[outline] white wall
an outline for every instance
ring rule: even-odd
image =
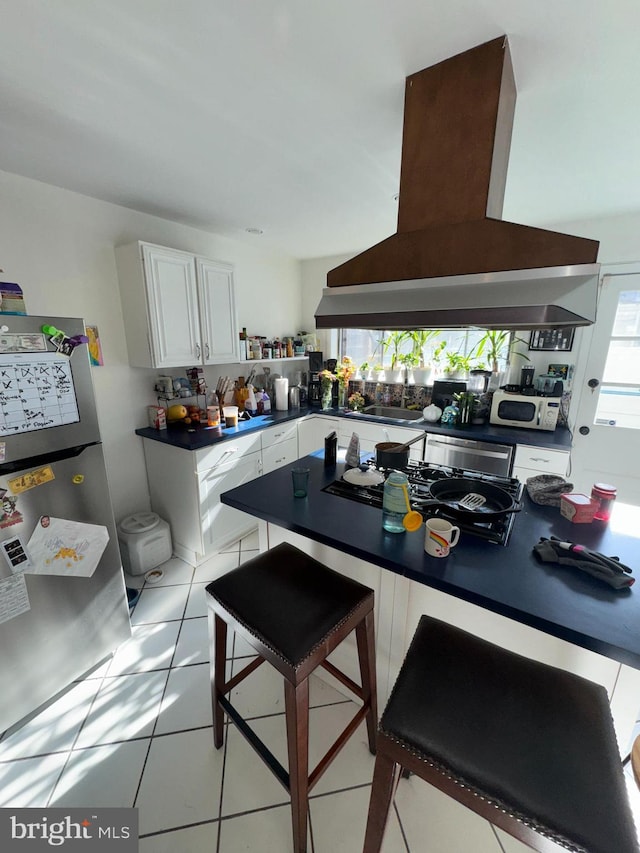
[[[0,269],[0,280],[18,283],[22,287],[28,314],[56,317],[78,316],[99,328],[105,365],[92,369],[114,512],[117,520],[133,512],[150,508],[141,439],[134,434],[135,428],[146,425],[146,405],[157,402],[153,390],[156,371],[130,368],[128,364],[113,246],[137,240],[148,241],[234,264],[239,325],[252,333],[283,336],[299,330],[302,318],[299,262],[287,256],[267,253],[256,247],[116,206],[0,171]],[[228,364],[223,371],[235,377],[241,369]],[[10,316],[2,319],[10,327]]]

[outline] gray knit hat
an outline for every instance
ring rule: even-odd
[[[561,495],[573,492],[574,485],[558,475],[543,474],[526,479],[526,485],[527,493],[533,502],[541,505],[560,506]]]

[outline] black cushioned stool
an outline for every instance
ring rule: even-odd
[[[379,852],[389,809],[401,770],[415,774],[539,852],[565,850],[596,853],[639,853],[606,691],[590,681],[510,652],[435,619],[422,616],[380,723],[377,742],[377,753],[364,849],[365,853]]]
[[[225,711],[291,795],[294,853],[305,853],[307,839],[308,793],[366,716],[370,751],[375,752],[377,716],[373,612],[374,594],[372,590],[331,570],[286,542],[264,553],[208,585],[206,589],[208,601],[214,742],[218,749],[223,743],[223,719]],[[289,767],[287,772],[242,718],[226,697],[228,693],[266,660],[284,676],[284,687]],[[309,677],[320,664],[362,700],[363,705],[310,775],[308,765]],[[259,654],[255,660],[227,682],[225,672],[227,625],[244,638]],[[325,659],[355,628],[362,686],[358,685]]]

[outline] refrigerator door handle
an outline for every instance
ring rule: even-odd
[[[28,468],[34,468],[54,463],[79,456],[86,448],[101,444],[101,442],[93,442],[88,444],[72,447],[57,451],[45,454],[37,455],[7,462],[0,465],[0,475],[5,475],[24,470]]]

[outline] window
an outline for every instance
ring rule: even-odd
[[[371,368],[378,364],[386,368],[391,366],[393,357],[396,352],[399,357],[408,356],[416,350],[414,333],[378,330],[342,329],[339,334],[340,354],[350,356],[358,367],[366,363]],[[441,370],[447,365],[445,353],[457,353],[463,356],[471,356],[472,367],[481,362],[480,358],[474,359],[474,353],[479,343],[487,335],[484,329],[453,329],[451,330],[425,330],[426,343],[416,348],[421,352],[425,365],[437,361]],[[484,364],[491,370],[491,364]],[[507,366],[502,362],[501,368]]]
[[[620,292],[599,396],[596,414],[596,423],[640,429],[640,290]]]

